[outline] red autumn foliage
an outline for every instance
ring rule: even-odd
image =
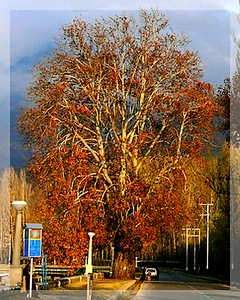
[[[188,163],[193,159],[197,159],[201,151],[205,149],[213,131],[212,120],[216,112],[213,89],[210,84],[201,81],[202,72],[198,55],[185,49],[186,42],[184,37],[178,37],[172,31],[168,32],[168,22],[162,14],[154,10],[148,12],[141,10],[139,24],[132,17],[122,16],[89,24],[79,19],[75,19],[72,24],[64,27],[62,37],[58,42],[58,47],[49,58],[43,60],[34,71],[34,82],[29,86],[28,96],[32,106],[28,109],[24,109],[20,119],[20,130],[25,136],[27,145],[31,146],[35,153],[30,166],[31,176],[43,191],[43,198],[39,203],[37,218],[44,222],[46,235],[44,246],[52,258],[57,257],[61,262],[72,263],[73,258],[80,261],[87,248],[87,233],[90,229],[97,234],[94,238],[95,248],[112,243],[115,248],[114,277],[131,279],[134,275],[134,256],[137,251],[141,251],[156,240],[161,233],[174,228],[180,230],[192,213],[186,189]],[[123,263],[127,269],[122,268]]]

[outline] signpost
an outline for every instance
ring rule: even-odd
[[[32,283],[33,263],[33,258],[37,257],[41,257],[42,239],[42,228],[43,230],[42,224],[34,223],[27,223],[25,224],[24,233],[24,251],[23,256],[27,258],[30,258],[30,278],[29,295],[30,299],[32,296]]]

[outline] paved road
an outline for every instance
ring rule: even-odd
[[[225,285],[213,283],[202,279],[188,277],[176,272],[164,271],[160,272],[158,280],[148,282],[144,282],[141,287],[137,294],[131,300],[172,300],[208,300],[231,300],[240,299],[240,291],[236,289],[231,289]]]

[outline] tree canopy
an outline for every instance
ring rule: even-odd
[[[202,65],[198,54],[187,49],[188,41],[184,35],[178,35],[172,30],[166,17],[157,10],[146,11],[141,9],[138,17],[124,14],[88,23],[76,17],[71,24],[65,25],[53,51],[34,67],[33,80],[28,89],[29,107],[23,109],[20,118],[20,131],[25,137],[26,145],[32,149],[34,154],[29,167],[32,178],[42,190],[43,196],[39,203],[42,221],[49,225],[44,229],[51,233],[51,239],[43,242],[61,260],[67,257],[80,259],[86,249],[87,237],[86,233],[89,229],[97,233],[94,240],[96,247],[111,242],[115,248],[114,277],[134,277],[134,254],[153,242],[162,231],[169,227],[180,227],[186,222],[189,209],[187,193],[184,189],[187,179],[185,170],[191,160],[205,150],[214,128],[212,122],[217,110],[212,86],[202,80]]]

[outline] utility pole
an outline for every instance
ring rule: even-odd
[[[194,272],[196,269],[196,245],[195,234],[193,238],[194,240]]]
[[[188,270],[188,228],[186,228],[186,270]]]
[[[194,239],[194,270],[196,270],[196,243],[195,238],[198,237],[199,248],[200,250],[200,228],[184,228],[183,230],[185,231],[185,235],[186,253],[186,270],[188,270],[189,266],[188,267],[188,262],[189,242],[188,243],[189,237],[193,237]]]
[[[212,204],[214,203],[207,203],[205,204],[199,204],[205,206],[206,206],[206,212],[201,216],[206,216],[207,220],[207,237],[206,235],[207,240],[206,257],[206,268],[208,271],[209,267],[209,228],[210,212],[210,206],[214,205]]]

